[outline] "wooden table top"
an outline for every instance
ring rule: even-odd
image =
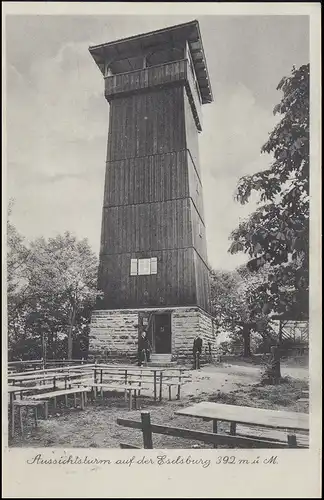
[[[10,386],[9,384],[8,389],[8,393],[11,393],[23,391],[27,391],[31,389],[31,388],[24,386]]]
[[[8,376],[9,381],[19,381],[21,382],[26,381],[54,379],[54,377],[57,379],[66,379],[80,376],[80,373],[68,373],[55,372],[51,373],[43,374],[38,374],[36,373],[32,375],[20,376],[22,375]]]
[[[182,415],[201,418],[206,418],[215,420],[226,421],[272,428],[302,430],[309,431],[309,418],[308,414],[295,412],[291,412],[263,409],[248,407],[215,403],[211,402],[202,402],[182,409],[175,412],[176,415]]]

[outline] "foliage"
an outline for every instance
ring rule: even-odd
[[[231,233],[232,244],[229,249],[230,253],[245,252],[251,257],[248,266],[250,270],[258,270],[266,265],[270,266],[268,282],[262,289],[269,312],[286,313],[292,318],[301,319],[308,317],[309,222],[309,64],[301,66],[298,70],[294,67],[290,76],[282,79],[277,88],[283,92],[282,100],[274,109],[274,113],[283,115],[262,148],[261,152],[271,154],[273,158],[272,164],[268,169],[240,179],[235,197],[242,204],[247,203],[253,191],[259,195],[258,208],[248,219],[240,223],[238,228]]]
[[[7,236],[8,316],[9,357],[39,358],[45,355],[44,348],[48,357],[69,357],[76,356],[87,349],[88,328],[91,309],[98,294],[97,287],[97,259],[86,239],[79,241],[68,232],[50,239],[38,238],[27,246],[9,219],[7,226]]]
[[[267,278],[267,269],[262,269],[256,273],[251,273],[244,266],[234,271],[213,271],[211,274],[211,297],[212,311],[218,323],[218,326],[228,331],[231,339],[232,343],[240,339],[244,341],[244,355],[250,356],[251,331],[260,335],[263,339],[268,338],[270,329],[267,311],[264,307],[263,297],[259,295],[255,292],[265,285]]]

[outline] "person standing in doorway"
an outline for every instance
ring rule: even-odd
[[[150,358],[150,354],[151,348],[149,340],[148,340],[146,331],[143,331],[139,339],[138,352],[139,355],[138,360],[138,366],[142,366],[143,361],[144,362],[149,362]]]
[[[199,334],[197,334],[194,340],[193,345],[193,349],[194,365],[194,369],[200,369],[200,358],[202,351],[202,340]]]

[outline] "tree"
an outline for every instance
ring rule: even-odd
[[[267,277],[267,273],[261,270],[257,273],[252,273],[243,266],[234,271],[213,271],[211,274],[211,302],[214,316],[218,322],[218,326],[222,327],[230,332],[232,339],[242,338],[244,347],[244,357],[251,357],[251,332],[257,333],[264,337],[268,335],[269,323],[267,313],[264,309],[263,300],[256,294],[256,290],[260,290],[266,281]]]
[[[308,319],[308,290],[309,242],[309,73],[310,69],[308,64],[297,69],[294,67],[290,76],[282,79],[277,88],[283,92],[282,100],[274,109],[274,113],[283,115],[262,148],[262,153],[272,154],[273,158],[272,164],[268,169],[240,179],[235,197],[242,205],[248,202],[253,191],[259,195],[259,205],[256,211],[236,229],[231,234],[232,243],[229,250],[231,253],[244,252],[250,256],[248,267],[252,272],[269,265],[268,283],[263,285],[263,294],[268,314],[273,313],[289,315],[293,319]]]
[[[46,241],[44,238],[40,238],[31,243],[27,272],[27,279],[30,291],[34,299],[34,310],[38,312],[36,319],[42,321],[42,327],[56,333],[67,333],[67,349],[68,359],[72,359],[73,347],[73,337],[83,324],[84,319],[81,312],[94,303],[98,295],[97,286],[97,270],[98,264],[96,255],[92,251],[86,239],[79,241],[67,231],[63,236],[59,235]],[[75,323],[78,316],[79,323]],[[51,341],[55,342],[53,335]]]
[[[24,328],[26,318],[29,312],[28,303],[28,285],[23,278],[24,272],[28,261],[29,251],[24,242],[24,239],[17,230],[11,219],[14,202],[15,201],[11,200],[8,207],[7,228],[7,298],[8,330],[8,344],[9,354],[13,350],[18,349],[20,356],[23,349],[23,344],[28,345],[28,339]]]
[[[7,262],[8,342],[9,354],[11,358],[23,357],[38,358],[46,355],[64,357],[72,358],[73,348],[77,355],[85,352],[89,330],[89,321],[92,307],[97,296],[97,272],[98,262],[86,239],[79,241],[68,232],[47,241],[43,238],[38,238],[27,246],[10,219],[12,208],[10,205],[7,226]]]

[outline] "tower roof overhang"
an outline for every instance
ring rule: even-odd
[[[198,20],[193,21],[146,33],[129,37],[111,42],[89,47],[90,52],[101,72],[105,75],[105,65],[111,61],[122,59],[132,58],[144,53],[148,49],[169,44],[174,44],[187,41],[189,46],[192,60],[201,94],[203,104],[212,102],[213,98],[203,46]]]

